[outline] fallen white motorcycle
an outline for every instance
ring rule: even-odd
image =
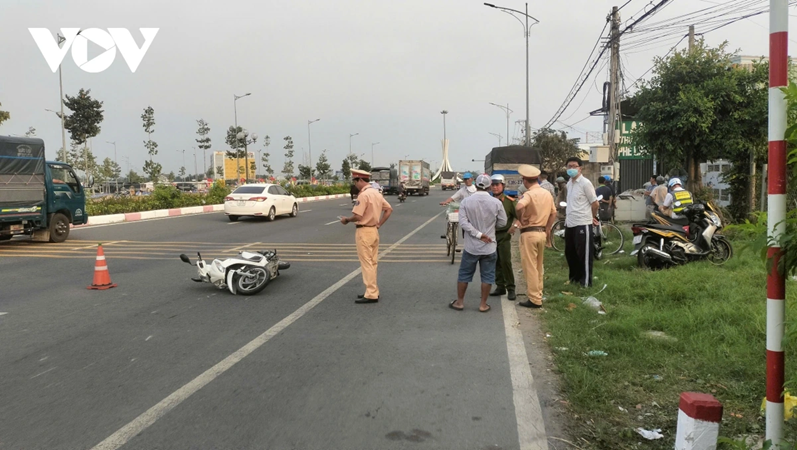
[[[198,259],[196,264],[192,263],[187,255],[181,254],[180,259],[184,262],[197,267],[198,277],[190,278],[196,282],[205,282],[210,283],[221,289],[228,289],[232,294],[253,295],[263,290],[271,280],[279,276],[281,270],[287,270],[290,266],[289,262],[281,261],[275,251],[247,252],[239,252],[238,256],[223,260],[215,259],[208,265],[202,258],[201,254],[197,252]]]

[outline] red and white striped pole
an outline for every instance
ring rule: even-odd
[[[770,0],[770,55],[769,122],[768,133],[769,137],[768,156],[769,177],[768,184],[768,235],[777,240],[785,232],[783,223],[786,213],[786,150],[785,132],[787,127],[787,102],[780,88],[788,85],[788,0]],[[773,259],[772,268],[767,277],[767,359],[766,416],[766,439],[771,440],[774,445],[779,445],[783,439],[784,407],[783,399],[784,379],[784,356],[782,341],[784,333],[785,307],[785,277],[779,274],[777,267],[780,256],[780,248],[775,245],[768,248],[768,256]]]

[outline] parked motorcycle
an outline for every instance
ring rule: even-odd
[[[683,209],[684,219],[675,219],[654,213],[652,222],[645,224],[636,224],[632,226],[634,249],[630,256],[637,256],[639,267],[651,269],[661,269],[698,260],[705,259],[716,265],[721,265],[731,258],[733,254],[732,246],[726,238],[718,233],[723,227],[718,210],[709,202],[696,202]]]
[[[196,264],[192,263],[187,255],[181,254],[180,259],[184,262],[197,267],[198,277],[190,278],[196,282],[205,282],[210,283],[221,289],[228,289],[232,294],[253,295],[263,290],[269,282],[280,275],[280,270],[285,270],[289,268],[290,264],[279,259],[276,250],[272,251],[248,252],[239,252],[238,256],[223,260],[215,259],[208,265],[202,258],[201,254],[197,252],[198,259]]]

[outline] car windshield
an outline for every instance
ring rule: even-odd
[[[265,187],[261,186],[243,186],[238,188],[232,193],[235,194],[259,194],[263,192]]]

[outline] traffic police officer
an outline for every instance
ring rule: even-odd
[[[369,182],[370,173],[363,170],[351,169],[353,181],[359,192],[350,217],[341,217],[341,223],[345,225],[351,222],[356,222],[356,247],[362,270],[362,276],[366,289],[365,294],[359,295],[355,303],[376,303],[379,299],[379,291],[377,283],[377,266],[379,242],[379,234],[378,230],[388,219],[392,213],[392,208],[377,189],[373,188]]]
[[[541,171],[533,166],[525,164],[518,167],[518,173],[522,176],[526,191],[516,205],[516,213],[521,234],[520,239],[520,249],[523,272],[526,278],[527,301],[517,303],[521,306],[532,308],[542,308],[543,296],[544,252],[546,245],[550,245],[551,228],[557,217],[553,197],[539,185],[538,180]]]
[[[496,273],[496,289],[489,295],[494,296],[498,296],[506,294],[509,300],[515,300],[516,296],[515,289],[515,282],[512,268],[511,251],[511,239],[517,227],[513,226],[517,219],[515,208],[515,199],[504,194],[505,184],[505,179],[503,175],[498,174],[491,176],[491,186],[493,197],[501,201],[507,216],[507,221],[505,226],[496,229],[497,254]]]

